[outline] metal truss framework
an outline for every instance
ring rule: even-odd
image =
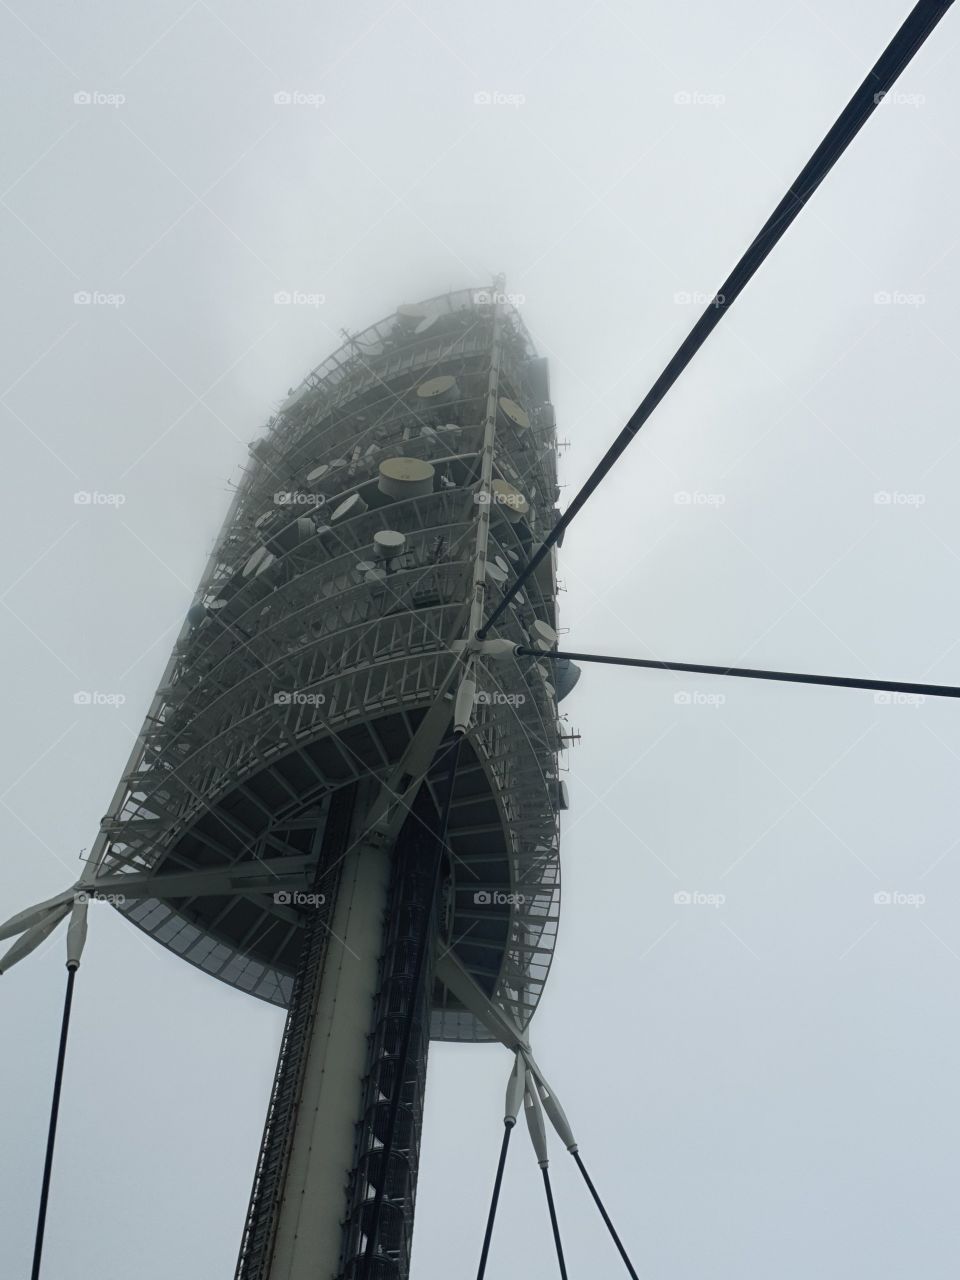
[[[288,1004],[303,936],[302,919],[282,899],[285,890],[309,882],[316,862],[308,844],[337,789],[372,776],[380,782],[380,809],[411,799],[417,787],[398,768],[431,708],[453,692],[466,664],[451,653],[479,599],[497,596],[508,568],[520,563],[556,514],[555,426],[541,365],[517,313],[484,292],[464,291],[406,308],[357,335],[305,379],[257,441],[197,597],[91,857],[91,887],[126,897],[120,910],[184,958],[273,1003]],[[545,664],[491,664],[475,656],[467,663],[478,688],[449,835],[455,870],[447,937],[472,976],[525,1023],[539,998],[555,939],[559,892],[557,813],[559,786],[556,696]],[[505,618],[501,634],[517,644],[536,643],[535,625],[556,626],[555,575],[552,562]],[[430,464],[436,477],[429,492],[384,498],[377,483],[380,462],[397,456]],[[432,1031],[448,1038],[487,1038],[488,1032],[455,999],[442,992]],[[522,493],[524,518],[492,503],[494,482]],[[385,529],[403,536],[402,552],[387,563],[370,550]],[[422,392],[439,380],[451,383],[437,404]],[[504,903],[473,901],[484,892]]]

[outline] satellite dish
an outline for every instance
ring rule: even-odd
[[[520,521],[529,512],[529,504],[521,491],[508,481],[500,479],[494,479],[491,485],[491,494],[493,510],[503,514],[512,524]]]
[[[254,574],[255,577],[258,577],[271,568],[276,563],[277,557],[268,551],[265,551],[264,557],[256,567]]]
[[[331,516],[331,522],[336,522],[343,519],[364,513],[369,509],[359,494],[354,493],[336,507]]]
[[[430,316],[425,316],[416,326],[414,330],[414,335],[419,336],[427,332],[436,324],[439,319],[439,315],[435,314]]]
[[[494,583],[501,584],[507,582],[508,573],[493,562],[487,562],[486,567],[486,574]]]
[[[202,602],[196,602],[190,606],[187,612],[186,618],[191,625],[196,626],[203,622],[207,616],[207,608]]]
[[[434,467],[428,462],[416,458],[395,457],[384,460],[379,467],[379,490],[386,496],[396,499],[424,496],[433,491]]]
[[[509,573],[509,564],[501,556],[497,555],[494,559],[494,563],[505,573]]]
[[[313,483],[317,482],[327,475],[331,469],[329,464],[320,464],[312,469],[306,476],[307,483]]]
[[[406,536],[401,532],[393,530],[380,530],[374,536],[373,544],[375,553],[381,558],[390,559],[402,554],[406,544]]]
[[[556,647],[558,636],[554,628],[547,623],[537,619],[530,628],[530,633],[534,646],[542,650],[549,650]]]
[[[242,571],[243,578],[249,578],[256,572],[263,561],[263,560],[270,555],[265,546],[261,546],[252,553]]]
[[[316,531],[313,523],[308,517],[300,516],[286,523],[273,534],[268,540],[268,549],[277,554],[294,549],[299,544],[314,536]]]
[[[499,406],[505,416],[512,426],[519,430],[523,430],[529,427],[530,423],[529,416],[523,408],[513,400],[507,397],[499,397]]]
[[[455,378],[450,375],[442,375],[425,380],[417,388],[417,398],[430,402],[440,403],[450,400],[455,399],[458,393],[458,386]]]

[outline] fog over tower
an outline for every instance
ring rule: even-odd
[[[556,433],[546,368],[499,279],[492,288],[460,291],[407,306],[350,338],[292,391],[257,442],[88,864],[89,885],[125,895],[119,909],[153,938],[212,975],[288,1011],[237,1268],[238,1280],[407,1277],[409,1269],[428,1040],[481,1041],[497,1035],[497,1012],[522,1032],[537,1005],[550,964],[559,910],[558,811],[564,806],[557,704],[578,673],[512,659],[512,644],[552,649],[556,640],[556,571],[549,557],[500,621],[494,643],[467,644],[508,579],[557,518]],[[447,768],[457,733],[456,772]]]

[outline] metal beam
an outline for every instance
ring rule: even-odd
[[[506,1011],[500,1006],[493,1003],[451,951],[447,950],[438,957],[436,968],[436,977],[486,1028],[497,1040],[512,1051],[528,1045],[527,1031],[521,1031]]]
[[[173,898],[247,894],[272,891],[278,888],[298,888],[307,886],[315,859],[312,855],[299,855],[267,860],[247,861],[220,868],[189,872],[171,872],[163,874],[116,875],[99,877],[84,887],[91,896],[98,894],[140,898]]]

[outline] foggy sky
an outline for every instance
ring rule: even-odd
[[[906,0],[628,4],[278,3],[24,4],[0,5],[7,124],[2,171],[3,630],[0,918],[72,884],[121,772],[254,436],[287,392],[351,330],[444,289],[485,284],[501,270],[552,373],[566,502],[601,454],[905,16]],[[562,833],[563,905],[557,955],[531,1038],[641,1275],[651,1280],[951,1277],[956,1274],[960,1043],[960,859],[955,806],[960,706],[876,702],[870,693],[590,668],[563,708],[584,740],[567,758],[571,806]],[[960,683],[958,475],[958,15],[951,12],[566,537],[560,559],[562,621],[573,647],[688,661]],[[232,1275],[283,1015],[192,969],[103,907],[95,912],[77,993],[47,1238],[48,1280],[209,1280]],[[498,1147],[509,1055],[497,1046],[432,1046],[413,1264],[414,1280],[474,1275]],[[2,979],[0,1246],[4,1276],[28,1274],[63,990],[62,934]],[[556,1273],[539,1175],[525,1133],[516,1134],[488,1274],[502,1280]],[[571,1276],[615,1276],[620,1264],[569,1158],[556,1149],[554,1181]],[[122,695],[123,705],[75,705],[78,690]],[[323,296],[322,304],[275,305],[277,291]],[[75,493],[121,495],[120,501],[76,503]]]

